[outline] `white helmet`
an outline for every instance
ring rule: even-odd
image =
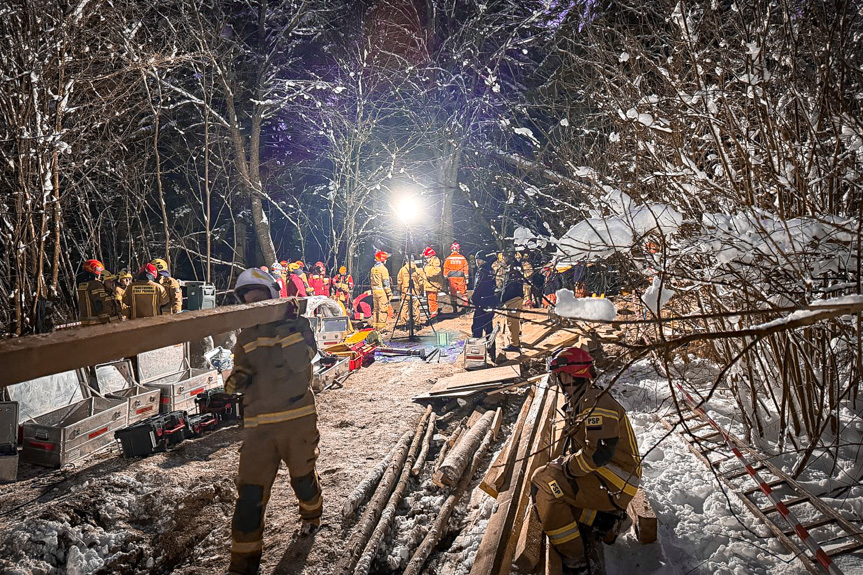
[[[250,268],[241,273],[237,280],[234,290],[235,295],[242,300],[243,294],[251,289],[264,287],[269,289],[271,299],[278,299],[280,296],[280,288],[274,277],[268,273],[256,268]]]
[[[273,271],[277,271],[281,272],[284,268],[279,262],[274,262],[270,267]]]

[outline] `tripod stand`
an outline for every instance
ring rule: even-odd
[[[407,340],[411,342],[416,342],[420,339],[416,334],[416,322],[421,321],[421,317],[416,317],[414,311],[413,298],[417,298],[419,304],[420,316],[424,314],[435,336],[437,333],[432,322],[427,302],[416,293],[416,286],[414,281],[415,265],[413,262],[413,255],[410,251],[410,230],[409,227],[406,231],[405,249],[402,255],[405,259],[408,272],[408,288],[407,293],[402,293],[398,312],[396,315],[396,321],[389,341],[393,341],[399,320],[402,316],[404,306],[409,304],[407,328],[408,334]]]

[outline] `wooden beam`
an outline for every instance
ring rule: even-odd
[[[643,490],[639,489],[636,495],[630,502],[627,507],[627,512],[632,520],[639,543],[644,544],[654,543],[657,539],[657,518]]]
[[[198,340],[208,336],[279,320],[285,316],[289,308],[296,305],[296,300],[279,299],[245,305],[228,306],[211,309],[84,327],[47,334],[29,336],[0,341],[0,387],[87,366],[93,365],[180,343]],[[299,300],[301,309],[305,310],[305,300]]]

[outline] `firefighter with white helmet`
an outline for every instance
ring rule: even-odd
[[[285,316],[279,320],[246,328],[240,332],[234,351],[234,368],[225,385],[226,393],[243,393],[244,435],[237,478],[238,496],[233,517],[230,573],[244,575],[257,574],[262,555],[265,512],[272,486],[282,461],[287,465],[293,490],[297,498],[301,521],[300,534],[313,534],[319,526],[323,508],[322,492],[316,469],[319,436],[315,400],[310,386],[312,377],[312,359],[318,351],[309,320],[301,315],[300,299],[290,298]],[[241,302],[250,303],[279,298],[279,285],[269,273],[256,269],[248,269],[239,275],[234,291]]]
[[[636,494],[642,473],[637,441],[625,411],[608,391],[591,384],[596,375],[591,355],[581,348],[572,347],[559,350],[548,361],[549,381],[559,386],[567,397],[564,456],[536,470],[532,477],[532,497],[544,531],[569,568],[576,569],[584,565],[583,529],[590,528],[608,543],[613,542],[625,521],[627,505]]]
[[[165,313],[175,314],[182,312],[182,296],[181,287],[179,281],[171,276],[167,263],[164,259],[156,258],[150,262],[156,269],[158,273],[157,283],[163,286],[168,293],[169,303],[163,311]]]
[[[372,327],[377,330],[385,330],[387,325],[390,302],[392,298],[392,292],[390,276],[385,264],[390,255],[388,252],[380,250],[375,253],[375,263],[370,272],[370,279],[374,308],[372,322]]]
[[[467,302],[464,296],[466,292],[469,279],[469,264],[467,258],[460,253],[460,246],[457,242],[453,242],[451,246],[451,254],[446,258],[443,268],[443,274],[448,283],[448,288],[454,313],[459,313],[459,307],[466,307]]]

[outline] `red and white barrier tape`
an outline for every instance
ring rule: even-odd
[[[719,425],[679,383],[675,382],[676,386],[680,391],[692,409],[700,415],[720,434],[731,451],[743,464],[747,472],[758,485],[761,490],[813,555],[818,563],[831,575],[845,575],[813,538],[808,531],[762,478],[744,456],[734,441]]]

